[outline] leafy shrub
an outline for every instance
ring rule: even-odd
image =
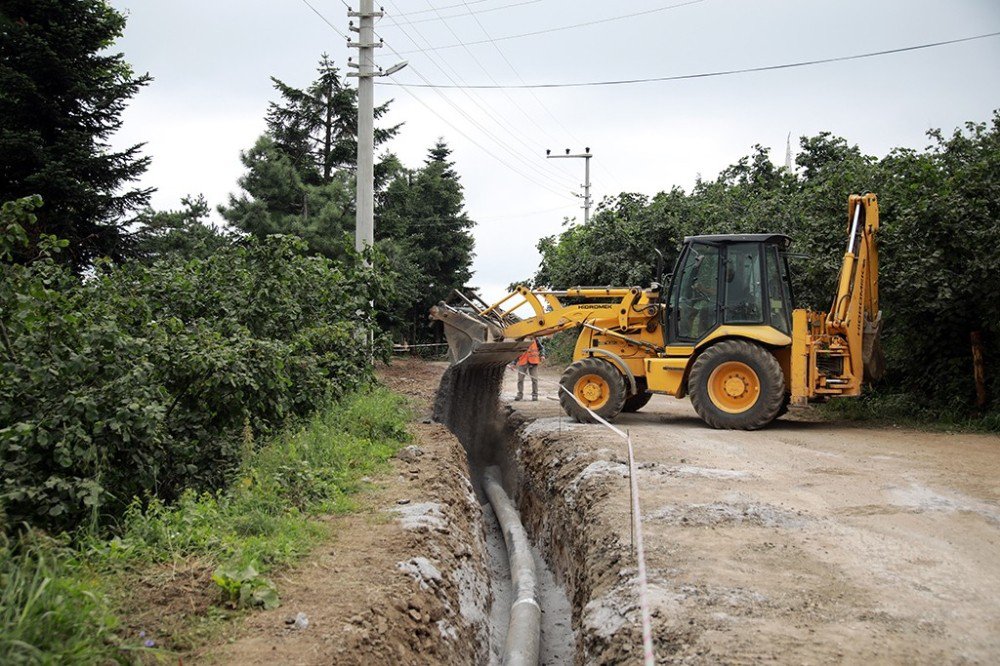
[[[275,588],[272,582],[262,577],[253,565],[239,566],[231,563],[218,567],[212,576],[212,580],[220,587],[228,604],[234,608],[243,608],[260,606],[266,609],[276,608],[280,602]]]
[[[223,248],[207,258],[189,260],[175,256],[151,264],[97,265],[93,275],[82,281],[51,258],[51,253],[29,266],[3,265],[0,289],[0,499],[12,524],[24,521],[51,529],[71,529],[90,515],[95,521],[120,514],[135,497],[155,496],[164,501],[176,500],[186,488],[209,491],[223,487],[243,456],[243,425],[263,434],[308,414],[370,381],[370,352],[362,331],[374,328],[370,303],[377,280],[358,262],[339,262],[304,255],[302,242],[286,237],[270,237],[261,241],[250,239]],[[15,229],[31,223],[30,208],[38,202],[20,203],[18,208],[4,208],[7,245],[19,242]]]
[[[225,602],[231,605],[272,607],[279,603],[277,589],[264,575],[279,565],[288,565],[309,551],[327,532],[322,521],[311,519],[316,513],[350,508],[349,495],[360,488],[362,477],[380,470],[408,437],[404,427],[410,417],[401,398],[382,388],[349,395],[325,406],[303,424],[262,440],[258,448],[248,452],[240,467],[236,482],[224,491],[199,494],[189,490],[171,505],[155,499],[145,504],[137,499],[126,508],[115,537],[107,541],[94,533],[82,535],[72,547],[27,530],[13,544],[0,534],[0,663],[130,663],[138,650],[162,649],[142,632],[127,633],[128,616],[120,624],[114,614],[117,596],[131,597],[135,583],[159,563],[191,563],[214,568],[213,578]],[[284,469],[293,469],[302,474],[295,488],[287,486]],[[156,643],[176,644],[177,636],[159,634]],[[128,634],[145,645],[129,645],[121,638]],[[291,493],[303,499],[297,502],[288,501]]]

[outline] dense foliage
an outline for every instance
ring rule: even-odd
[[[267,577],[273,569],[294,563],[329,535],[329,522],[315,519],[316,515],[351,510],[353,494],[367,486],[363,477],[385,470],[387,460],[410,438],[405,428],[410,415],[402,398],[382,388],[353,393],[324,407],[301,425],[259,442],[245,441],[245,452],[232,485],[217,494],[186,492],[174,503],[133,501],[127,508],[112,540],[88,533],[73,544],[32,530],[11,541],[0,532],[0,663],[102,664],[162,662],[170,651],[192,650],[205,640],[204,619],[198,613],[172,615],[150,601],[149,592],[163,585],[156,563],[169,563],[172,572],[211,567],[220,600],[246,606],[275,604],[281,593]]]
[[[535,283],[559,286],[582,284],[647,284],[652,279],[656,247],[668,256],[668,271],[682,237],[693,234],[768,231],[788,233],[794,240],[793,252],[809,256],[792,260],[798,306],[827,309],[845,244],[846,200],[850,193],[870,191],[878,193],[882,215],[880,284],[889,374],[879,388],[882,394],[906,395],[906,409],[932,416],[948,411],[968,412],[974,400],[970,332],[981,331],[985,339],[986,373],[993,397],[1000,394],[1000,291],[993,288],[1000,260],[1000,112],[989,123],[971,124],[949,136],[930,131],[931,144],[925,151],[897,150],[880,160],[827,133],[802,139],[795,173],[774,166],[762,147],[722,172],[714,181],[699,181],[689,194],[678,188],[651,197],[625,193],[604,201],[588,226],[574,226],[557,237],[544,238],[539,244],[543,259]]]
[[[334,263],[320,256],[305,256],[302,242],[286,236],[230,244],[205,259],[172,258],[147,264],[133,262],[119,266],[99,262],[92,277],[83,282],[52,257],[43,257],[30,265],[4,264],[0,286],[0,502],[12,523],[23,521],[55,527],[74,527],[83,517],[117,513],[134,497],[152,494],[169,501],[185,488],[208,489],[222,486],[238,459],[243,428],[264,432],[321,405],[369,380],[371,363],[361,330],[375,326],[370,306],[379,280],[358,263]],[[31,227],[31,215],[22,204],[8,208],[1,229]],[[61,249],[51,240],[49,254]]]
[[[423,169],[401,174],[389,184],[377,213],[376,234],[380,246],[396,260],[397,285],[402,298],[382,315],[385,325],[410,342],[429,339],[432,331],[427,315],[431,306],[448,297],[454,289],[464,286],[471,276],[474,241],[470,232],[474,224],[464,210],[464,196],[460,178],[449,158],[451,152],[442,139],[430,150]]]
[[[228,204],[219,209],[225,219],[238,229],[261,238],[269,234],[291,234],[306,240],[309,250],[335,259],[349,255],[354,245],[357,109],[356,90],[344,86],[337,67],[325,55],[320,61],[317,79],[303,89],[272,78],[280,99],[270,105],[266,119],[268,130],[242,157],[246,172],[239,182],[241,192],[230,197]],[[372,257],[379,273],[386,276],[392,287],[376,305],[379,323],[398,341],[420,342],[431,338],[434,332],[427,319],[428,308],[467,282],[473,257],[472,222],[464,211],[464,192],[446,144],[440,139],[430,150],[422,168],[406,170],[392,153],[384,153],[376,162],[376,247]],[[380,146],[398,134],[399,126],[375,129],[375,146]],[[387,113],[388,103],[376,108],[376,119]]]
[[[293,234],[307,241],[310,250],[331,257],[342,257],[354,246],[355,204],[354,172],[356,159],[357,107],[357,90],[344,86],[337,67],[324,55],[319,64],[317,79],[305,88],[296,88],[277,79],[272,79],[281,101],[271,103],[266,119],[268,129],[242,157],[247,173],[238,181],[242,192],[230,196],[228,205],[220,208],[223,217],[236,228],[259,237],[271,234]],[[381,180],[399,164],[392,154],[383,157],[376,170]],[[398,128],[376,128],[376,147],[395,136]],[[376,109],[376,117],[382,116],[388,108],[387,104]]]
[[[59,258],[83,270],[98,256],[120,258],[130,253],[125,226],[131,212],[147,203],[150,190],[129,188],[129,183],[145,171],[149,159],[139,155],[140,145],[118,152],[110,150],[107,141],[121,126],[120,116],[128,100],[149,80],[149,76],[136,76],[122,56],[108,51],[109,46],[122,32],[126,19],[103,0],[5,0],[0,6],[0,202],[41,194],[46,203],[34,228],[26,230],[33,242],[18,247],[12,257],[18,261],[32,260],[37,253],[37,235],[50,234],[71,241]]]
[[[220,230],[209,221],[210,209],[204,196],[184,197],[178,210],[157,211],[148,208],[141,212],[138,218],[139,225],[133,236],[137,258],[146,262],[177,256],[188,258],[206,258],[235,240],[236,236],[230,230]]]

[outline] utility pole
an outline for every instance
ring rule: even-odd
[[[383,16],[383,12],[374,10],[374,0],[359,0],[359,11],[349,10],[348,16],[359,18],[359,26],[355,27],[352,20],[350,30],[358,34],[358,41],[348,43],[349,47],[358,49],[358,64],[350,61],[348,65],[359,70],[346,75],[358,77],[358,117],[356,195],[356,229],[355,248],[360,253],[374,244],[374,77],[393,74],[407,65],[406,60],[384,71],[375,67],[374,49],[383,47],[381,41],[375,42],[374,20]]]
[[[584,224],[589,222],[591,206],[592,207],[590,169],[590,161],[593,156],[590,151],[590,147],[585,147],[585,153],[571,154],[569,148],[565,149],[565,154],[561,155],[557,154],[553,155],[549,149],[546,150],[546,157],[551,159],[554,158],[581,158],[585,160],[585,181],[583,185],[584,191],[583,199],[584,201]]]

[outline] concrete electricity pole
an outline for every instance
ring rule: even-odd
[[[359,71],[346,74],[358,77],[358,118],[356,196],[356,250],[360,253],[374,244],[374,77],[393,74],[407,65],[406,60],[384,71],[375,67],[374,49],[382,47],[381,40],[375,42],[374,23],[375,19],[383,16],[383,12],[374,10],[374,0],[360,0],[359,11],[349,11],[347,16],[359,18],[359,26],[355,27],[352,20],[350,30],[358,34],[358,42],[349,42],[349,47],[358,49],[358,63],[348,62]]]
[[[590,159],[593,157],[588,146],[584,153],[576,154],[570,154],[570,149],[567,148],[564,155],[555,155],[551,154],[551,150],[546,149],[546,154],[547,158],[581,158],[585,160],[585,181],[583,185],[584,191],[584,224],[589,222],[591,206],[592,206],[591,191],[590,168]]]

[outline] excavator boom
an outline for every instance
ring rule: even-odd
[[[466,367],[491,367],[513,361],[525,351],[533,338],[546,337],[572,328],[589,328],[640,346],[653,347],[652,343],[627,333],[647,324],[649,319],[660,313],[657,292],[638,288],[580,287],[564,290],[532,290],[525,286],[519,286],[493,305],[476,308],[470,299],[462,298],[466,305],[460,309],[441,302],[431,309],[430,317],[442,322],[449,347],[449,359],[453,365],[461,364]],[[530,305],[530,314],[523,319],[516,316],[514,311]],[[565,305],[561,299],[571,299],[578,302]]]

